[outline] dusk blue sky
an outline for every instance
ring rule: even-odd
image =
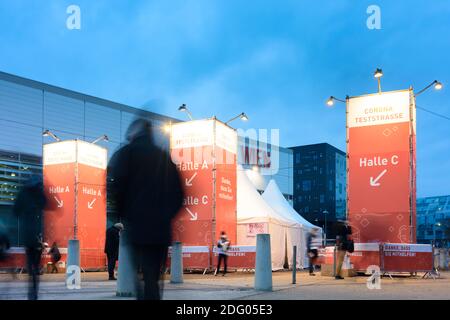
[[[411,85],[418,90],[437,78],[444,83],[444,89],[439,92],[431,90],[418,97],[418,105],[450,117],[450,4],[448,0],[418,1],[368,1],[356,0],[300,1],[177,0],[144,1],[106,0],[86,1],[0,0],[0,70],[65,88],[123,103],[183,119],[176,107],[185,102],[195,117],[201,118],[215,115],[224,121],[245,110],[251,119],[247,124],[233,123],[244,128],[280,129],[281,145],[285,147],[312,143],[327,142],[345,151],[345,105],[337,105],[332,109],[325,107],[325,100],[331,95],[342,97],[374,92],[378,88],[372,74],[376,67],[383,67],[382,90],[406,89]],[[417,162],[418,166],[418,196],[426,196],[450,194],[450,121],[418,110]],[[71,3],[81,6],[81,30],[67,30],[66,25],[66,9]],[[368,30],[366,8],[373,3],[381,7],[381,30]]]

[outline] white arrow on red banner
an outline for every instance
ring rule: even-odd
[[[196,171],[190,179],[187,179],[186,177],[185,181],[185,185],[188,186],[192,186],[192,182],[195,177],[196,177],[197,173]]]
[[[64,203],[63,200],[59,200],[55,195],[54,198],[56,201],[58,205],[57,206],[58,208],[62,208]]]
[[[380,183],[378,182],[381,177],[387,172],[387,169],[383,170],[375,179],[372,177],[370,177],[370,186],[375,187],[380,186]]]
[[[92,207],[94,203],[96,200],[96,198],[94,198],[90,203],[88,200],[88,207],[89,209],[93,209],[93,207]]]
[[[185,207],[185,208],[190,215],[191,216],[190,220],[192,221],[196,221],[198,218],[197,212],[193,213],[189,208]]]

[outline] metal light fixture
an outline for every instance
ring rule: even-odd
[[[226,122],[224,123],[227,124],[233,121],[238,118],[239,118],[243,121],[248,121],[249,119],[247,115],[243,112],[242,113],[238,115],[235,117],[234,117]]]
[[[417,96],[424,92],[432,86],[434,86],[434,89],[437,90],[441,90],[443,88],[443,84],[437,80],[434,80],[434,81],[424,88],[415,94],[415,96]]]
[[[330,107],[331,107],[335,104],[334,103],[335,100],[341,102],[346,103],[346,101],[342,99],[337,98],[333,96],[330,96],[327,101],[326,104]]]
[[[374,77],[377,78],[381,78],[383,75],[382,69],[379,68],[378,67],[374,73]]]
[[[103,140],[103,141],[108,142],[109,142],[109,139],[107,135],[102,135],[102,136],[98,138],[91,142],[93,144],[95,144]]]
[[[382,69],[379,68],[378,67],[374,73],[374,77],[377,79],[378,83],[378,92],[381,93],[381,78],[383,75]]]
[[[189,120],[194,120],[186,105],[187,104],[182,104],[178,109],[178,111],[185,112],[186,112],[188,116],[191,119]]]
[[[58,142],[59,142],[62,140],[59,138],[49,130],[48,129],[46,130],[41,134],[45,137],[48,137],[49,136],[56,140]]]
[[[435,83],[434,88],[437,90],[441,90],[443,87],[442,83],[436,80],[433,82]]]

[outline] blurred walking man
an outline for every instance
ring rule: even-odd
[[[183,195],[180,177],[176,167],[171,160],[169,153],[156,146],[153,140],[151,123],[145,119],[137,119],[129,127],[127,133],[127,139],[129,143],[116,152],[110,162],[108,173],[111,184],[110,192],[116,204],[117,209],[129,237],[136,263],[136,270],[141,269],[144,277],[144,289],[138,284],[138,298],[156,300],[161,299],[159,281],[166,263],[167,251],[171,241],[171,221],[182,206]]]
[[[311,229],[312,230],[308,233],[307,242],[307,251],[309,259],[309,275],[311,276],[315,276],[314,271],[315,264],[318,257],[318,251],[321,246],[321,239],[318,234],[319,233],[319,229],[315,227]]]
[[[44,193],[43,182],[40,176],[34,175],[27,182],[19,193],[14,206],[14,212],[19,217],[20,227],[20,233],[22,237],[26,252],[27,264],[27,270],[30,277],[28,295],[28,300],[38,300],[38,294],[40,266],[42,252],[44,248],[42,240],[43,226],[43,211],[47,203],[46,197]]]

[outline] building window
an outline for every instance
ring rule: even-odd
[[[325,201],[325,195],[324,194],[320,194],[320,203],[324,203]]]
[[[311,191],[311,180],[304,180],[302,184],[302,190],[305,191]]]

